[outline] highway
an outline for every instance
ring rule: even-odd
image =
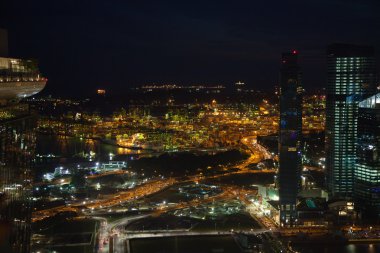
[[[128,201],[140,199],[158,192],[176,184],[190,182],[197,182],[208,179],[223,177],[235,174],[260,173],[275,173],[274,169],[255,170],[249,169],[249,165],[253,163],[258,163],[262,160],[272,158],[272,155],[264,148],[257,143],[255,137],[247,137],[242,140],[242,144],[250,150],[251,154],[249,158],[236,165],[230,167],[239,169],[236,171],[230,171],[226,167],[226,173],[208,176],[198,175],[194,175],[184,180],[183,178],[167,178],[152,180],[146,183],[131,189],[106,196],[104,198],[90,201],[80,201],[67,205],[34,212],[32,218],[33,222],[55,215],[59,212],[68,211],[76,212],[80,215],[99,215],[104,210],[111,211],[121,204]],[[125,244],[125,240],[139,238],[177,236],[216,235],[222,235],[231,234],[231,232],[208,231],[202,232],[197,232],[185,230],[177,231],[162,231],[158,230],[153,233],[139,231],[133,232],[124,230],[125,226],[133,221],[151,216],[158,216],[163,213],[192,206],[197,206],[212,201],[238,198],[248,206],[250,203],[245,197],[247,192],[237,186],[235,187],[222,187],[222,193],[202,200],[196,199],[186,202],[181,202],[171,206],[161,207],[149,214],[127,217],[108,223],[102,219],[101,225],[98,229],[97,235],[98,241],[98,253],[103,253],[108,252],[112,246],[115,252],[124,252]],[[249,209],[251,215],[267,228],[245,231],[241,231],[248,234],[253,234],[274,231],[275,227],[264,221],[265,218],[257,216],[257,210]],[[109,240],[112,236],[113,240],[110,244]],[[101,219],[95,216],[94,219]]]
[[[241,230],[233,232],[234,231],[217,231],[213,230],[207,231],[200,231],[176,230],[158,230],[154,233],[150,232],[139,231],[133,232],[134,233],[128,232],[126,235],[126,239],[149,238],[166,237],[187,236],[195,236],[206,235],[210,236],[217,235],[231,235],[238,232],[241,233],[253,235],[261,234],[267,232],[271,232],[270,230],[266,229],[256,229],[252,230]]]
[[[109,241],[112,236],[113,238],[113,244],[114,252],[125,252],[124,249],[124,240],[120,240],[120,237],[114,235],[120,235],[120,231],[124,230],[124,227],[130,223],[131,222],[136,220],[145,218],[150,216],[150,214],[147,214],[143,215],[139,215],[127,217],[125,217],[109,223],[107,225],[100,228],[99,231],[98,245],[99,245],[98,249],[98,253],[108,253],[109,251],[110,243]]]
[[[88,212],[90,210],[109,208],[114,206],[119,205],[125,202],[138,199],[152,194],[162,190],[172,185],[177,182],[174,178],[168,178],[166,179],[151,181],[145,184],[136,187],[130,190],[116,193],[116,194],[109,195],[106,199],[100,199],[93,201],[79,201],[70,205],[61,206],[49,209],[38,211],[33,213],[32,221],[35,222],[42,219],[53,216],[60,212],[69,211],[78,212],[76,213],[84,212]]]

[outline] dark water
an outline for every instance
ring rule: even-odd
[[[217,252],[230,253],[236,253],[240,252],[239,248],[232,237],[228,236],[195,236],[193,237],[173,237],[161,238],[139,239],[131,241],[131,252],[134,253],[201,253]]]
[[[236,244],[231,237],[187,237],[177,238],[171,237],[173,238],[161,238],[132,240],[132,253],[149,252],[166,252],[170,253],[185,252],[193,253],[208,252],[212,252],[213,249],[222,249],[224,250],[219,252],[232,252],[236,253],[240,251]],[[311,244],[307,246],[297,247],[292,248],[302,253],[380,253],[380,244],[354,244],[335,246],[331,246]],[[157,251],[151,250],[153,249],[157,249]]]
[[[122,148],[95,140],[61,136],[39,134],[37,135],[36,148],[36,155],[41,156],[36,158],[36,164],[35,177],[40,178],[45,173],[54,171],[54,168],[58,166],[70,166],[79,163],[84,164],[97,162],[95,161],[105,162],[110,159],[110,154],[114,155],[112,160],[123,160],[125,161],[133,159],[140,155],[141,151]],[[90,160],[88,156],[91,153],[93,156]],[[51,154],[53,156],[46,157]]]
[[[138,151],[122,148],[95,140],[89,139],[85,139],[73,137],[62,136],[48,135],[39,134],[37,137],[36,154],[44,155],[51,154],[66,158],[71,158],[75,156],[78,156],[92,152],[98,157],[105,159],[109,156],[110,153],[117,155],[118,154],[136,154]]]
[[[305,253],[380,253],[380,244],[352,244],[335,246],[319,245],[312,244],[307,246],[297,247],[295,245],[294,249],[300,252]]]

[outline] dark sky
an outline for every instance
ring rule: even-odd
[[[50,79],[46,91],[55,95],[75,93],[92,93],[98,86],[114,91],[122,91],[131,86],[153,82],[160,83],[166,82],[182,84],[200,83],[209,84],[219,83],[228,85],[241,79],[251,86],[260,89],[270,89],[277,83],[280,53],[296,48],[302,56],[304,79],[304,86],[308,89],[325,86],[325,46],[333,42],[342,42],[373,45],[380,51],[380,0],[307,0],[283,1],[259,0],[243,1],[205,0],[201,1],[95,0],[63,0],[35,1],[3,0],[0,9],[0,26],[8,29],[11,56],[39,58],[41,72]]]

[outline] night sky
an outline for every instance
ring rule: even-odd
[[[278,82],[279,62],[281,52],[297,49],[302,57],[303,76],[305,89],[310,89],[325,86],[325,50],[327,43],[340,42],[374,45],[380,52],[380,0],[330,0],[272,1],[268,0],[234,1],[196,1],[94,0],[90,1],[80,0],[73,1],[67,0],[32,1],[2,0],[0,6],[0,26],[7,29],[9,33],[10,56],[26,58],[39,58],[41,72],[49,79],[45,93],[56,95],[88,94],[99,88],[105,88],[109,91],[122,92],[133,86],[152,83],[203,84],[222,84],[229,85],[238,80],[245,81],[247,85],[259,89],[271,89]]]

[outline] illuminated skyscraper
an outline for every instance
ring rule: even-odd
[[[363,217],[370,218],[380,218],[380,93],[376,94],[364,100],[359,103],[358,130],[357,146],[355,170],[354,196],[356,204],[356,207],[362,211]]]
[[[278,176],[279,182],[280,212],[280,218],[282,226],[291,226],[296,223],[297,215],[296,209],[297,199],[297,195],[300,188],[301,158],[302,113],[302,89],[300,77],[300,73],[298,63],[298,55],[296,51],[289,53],[283,53],[282,58],[280,84],[280,118],[279,141],[279,172]]]
[[[354,179],[355,155],[355,143],[357,135],[358,104],[362,97],[373,92],[375,85],[375,71],[374,49],[370,47],[341,44],[334,44],[329,46],[327,51],[328,57],[328,78],[326,104],[326,170],[327,186],[332,197],[341,198],[351,198],[353,193]]]
[[[1,241],[0,248],[5,248],[11,252],[19,253],[29,252],[30,236],[30,227],[31,205],[30,207],[32,176],[32,160],[34,155],[35,135],[34,131],[36,124],[36,119],[34,115],[30,113],[28,105],[22,104],[0,107],[0,203],[0,224],[6,228],[7,239]]]

